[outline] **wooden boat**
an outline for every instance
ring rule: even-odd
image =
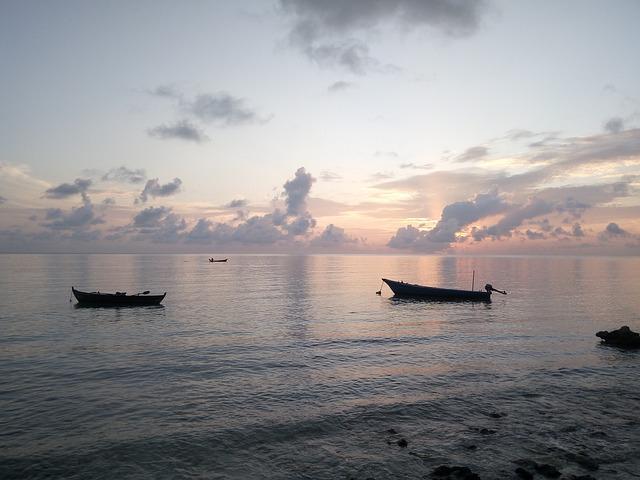
[[[382,278],[382,281],[388,285],[396,297],[401,297],[418,298],[440,300],[488,301],[491,301],[491,293],[494,291],[506,295],[506,292],[495,289],[489,284],[485,285],[485,291],[462,290],[441,288],[425,286],[396,281]]]
[[[209,258],[209,262],[214,263],[216,263],[227,262],[228,258],[222,259],[218,259],[218,260],[211,258]]]
[[[86,292],[79,291],[72,287],[73,294],[77,300],[79,305],[85,306],[142,306],[159,305],[166,296],[166,292],[161,295],[148,295],[148,291],[132,295],[126,295],[126,293],[118,292],[114,293]]]

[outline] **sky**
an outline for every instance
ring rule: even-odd
[[[177,252],[640,255],[640,29],[639,1],[364,0],[110,1],[24,1],[0,1],[0,252]]]

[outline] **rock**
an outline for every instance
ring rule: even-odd
[[[391,428],[386,431],[389,435],[390,434],[394,435],[398,433],[395,429]]]
[[[408,443],[406,439],[403,438],[397,441],[397,445],[401,447],[402,448],[406,448],[408,445]]]
[[[533,474],[521,467],[518,467],[515,471],[515,472],[518,476],[520,478],[524,480],[532,480],[533,478]]]
[[[569,480],[596,480],[595,478],[590,475],[571,475],[569,478]]]
[[[600,331],[596,333],[596,336],[602,339],[604,344],[624,348],[631,349],[640,348],[640,334],[632,331],[628,326],[623,326],[617,330],[610,331]]]
[[[590,471],[596,471],[599,469],[599,465],[597,461],[583,454],[577,454],[569,453],[565,456],[568,460],[573,462]]]
[[[501,418],[505,416],[506,415],[501,413],[495,412],[493,412],[488,415],[492,418]]]
[[[452,468],[446,465],[442,465],[438,467],[432,472],[433,477],[434,476],[438,476],[442,477],[445,476],[449,476],[452,472]]]
[[[479,430],[479,433],[483,435],[488,435],[495,434],[496,432],[496,430],[484,428],[483,428]]]
[[[477,446],[473,444],[469,445],[465,445],[464,448],[468,450],[476,450],[477,448]]]
[[[480,476],[472,471],[468,467],[454,466],[441,465],[432,472],[432,476],[445,478],[453,480],[480,480]]]
[[[542,475],[548,478],[557,478],[561,476],[561,472],[557,470],[557,468],[551,465],[547,464],[536,464],[535,470]]]

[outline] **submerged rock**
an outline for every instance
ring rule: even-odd
[[[610,331],[600,331],[596,333],[596,336],[602,339],[604,344],[618,347],[631,349],[640,348],[640,334],[631,330],[628,326],[623,326],[617,330]]]
[[[402,448],[406,448],[408,445],[408,443],[406,439],[403,438],[397,441],[397,445],[401,447]]]
[[[557,478],[561,476],[561,472],[555,467],[551,465],[547,464],[538,464],[535,466],[535,470],[542,475],[548,478]]]
[[[434,477],[451,480],[480,480],[480,476],[477,474],[471,471],[471,469],[467,467],[455,466],[441,465],[432,472],[432,476]]]
[[[532,480],[533,478],[533,474],[521,467],[517,467],[515,471],[518,477],[524,480]]]

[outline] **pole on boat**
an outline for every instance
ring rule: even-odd
[[[470,290],[474,291],[475,274],[475,270],[473,270],[472,277],[472,289]]]

